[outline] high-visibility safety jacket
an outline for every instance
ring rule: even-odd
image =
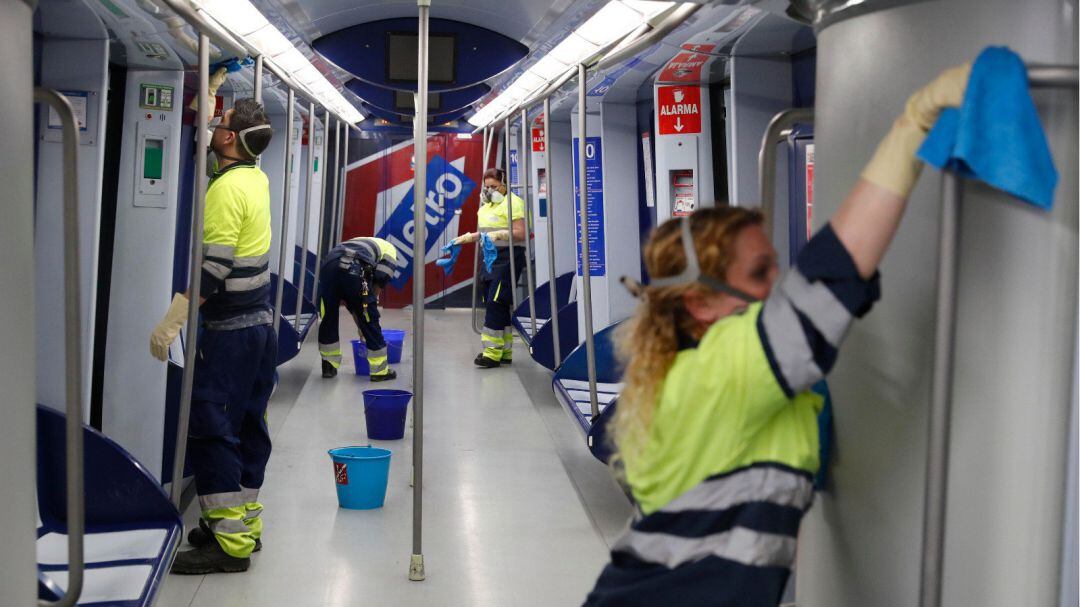
[[[511,213],[514,221],[526,219],[525,204],[522,198],[511,192],[504,197],[504,201],[499,203],[485,202],[481,201],[478,211],[478,232],[485,233],[500,230],[511,230],[509,217]],[[509,247],[509,241],[494,241],[495,247]],[[515,240],[514,245],[524,247],[525,243],[519,240]]]
[[[386,240],[374,237],[358,237],[340,243],[329,252],[325,264],[337,259],[342,269],[348,270],[352,264],[359,262],[366,264],[373,269],[373,278],[376,284],[381,287],[393,279],[397,272],[397,251],[393,244]]]
[[[273,323],[269,302],[269,252],[271,241],[271,219],[268,177],[252,161],[233,164],[215,174],[210,181],[205,200],[203,260],[201,275],[201,294],[206,300],[201,309],[206,327],[218,329],[234,329]]]
[[[866,313],[880,293],[878,276],[863,281],[850,256],[828,225],[803,248],[796,265],[773,290],[768,298],[712,325],[699,342],[681,349],[658,391],[658,404],[642,449],[623,455],[626,477],[639,511],[612,551],[612,564],[605,568],[586,605],[715,605],[755,607],[778,604],[793,563],[799,524],[813,497],[813,474],[819,467],[818,415],[824,399],[809,388],[824,376],[836,361],[837,349],[853,319]]]

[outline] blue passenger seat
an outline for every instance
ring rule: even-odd
[[[605,441],[598,440],[602,427],[594,428],[592,416],[588,377],[586,348],[584,342],[570,353],[556,372],[552,382],[556,397],[582,429],[586,436],[590,448],[598,458],[604,460],[602,445]],[[605,418],[604,411],[613,406],[623,387],[621,380],[622,373],[615,355],[614,334],[621,322],[610,326],[596,333],[594,340],[595,345],[598,403],[601,418]]]
[[[94,429],[84,425],[86,513],[85,559],[86,565],[83,591],[78,604],[99,607],[139,607],[152,604],[171,565],[182,536],[182,519],[162,487],[147,469],[117,444]],[[37,550],[39,599],[56,600],[63,595],[68,582],[65,465],[65,414],[40,405],[37,409],[37,499],[38,507]]]
[[[303,298],[299,324],[295,324],[298,287],[286,279],[284,283],[280,326],[278,334],[278,366],[282,365],[296,356],[316,319],[316,307],[314,302],[307,297]],[[277,294],[278,275],[271,273],[271,304],[273,304]],[[306,281],[305,291],[310,293],[313,285],[313,276],[309,271]]]
[[[528,347],[534,360],[553,371],[556,365],[552,335],[554,328],[550,297],[550,280],[538,286],[532,297],[524,299],[514,312],[513,323],[519,335]],[[564,356],[578,344],[577,323],[577,304],[571,300],[574,281],[574,272],[569,272],[556,277],[556,301],[560,333],[559,337],[560,351]],[[529,305],[531,299],[535,299],[536,317],[535,328],[532,322]]]

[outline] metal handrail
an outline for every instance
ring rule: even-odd
[[[963,178],[947,170],[943,175],[942,205],[941,210],[934,347],[934,363],[928,424],[928,436],[919,603],[920,607],[938,607],[941,603],[944,557],[952,397],[953,365],[955,353],[956,311],[961,213],[963,194]],[[1029,88],[1077,88],[1080,80],[1080,71],[1076,65],[1030,65],[1028,69]]]
[[[591,283],[591,271],[586,170],[586,65],[578,64],[578,133],[579,137],[578,148],[578,182],[579,188],[581,265],[583,284],[583,298],[586,352],[591,412],[593,421],[599,416],[596,369],[596,364]]]
[[[473,281],[471,287],[471,308],[470,325],[473,331],[478,335],[482,334],[481,326],[478,321],[477,313],[478,307],[479,271],[480,249],[479,242],[474,243],[473,270]],[[483,131],[482,150],[483,154],[482,163],[485,174],[488,168],[487,164],[493,137],[494,129],[485,126]]]
[[[282,208],[281,231],[279,237],[279,254],[277,290],[275,295],[274,316],[273,326],[275,335],[279,333],[282,315],[284,285],[286,280],[285,273],[287,269],[287,245],[290,223],[291,178],[292,166],[292,131],[294,127],[295,95],[293,89],[288,89],[288,97],[286,113],[284,180],[284,186]]]
[[[790,108],[777,113],[770,121],[763,135],[758,157],[759,193],[759,205],[765,218],[765,233],[772,239],[772,225],[775,214],[775,181],[777,152],[776,144],[779,133],[797,123],[814,123],[814,108]]]
[[[257,103],[262,104],[263,98],[264,63],[264,56],[260,54],[255,59],[253,81],[253,97]],[[257,158],[261,160],[261,155]]]
[[[543,102],[544,122],[544,134],[546,163],[548,224],[547,228],[548,242],[549,282],[549,297],[551,313],[550,323],[552,323],[552,339],[555,365],[556,369],[562,363],[558,313],[558,303],[556,287],[555,246],[555,235],[553,188],[553,165],[551,148],[550,127],[551,118],[550,109],[550,99],[545,98]],[[534,336],[537,329],[534,323]]]
[[[78,129],[74,111],[66,97],[53,89],[34,88],[35,102],[46,104],[58,113],[62,124],[64,264],[64,324],[67,335],[65,342],[66,456],[66,486],[69,574],[67,588],[63,597],[56,601],[37,600],[40,607],[68,607],[76,604],[83,590],[85,563],[84,553],[85,523],[84,454],[82,419],[82,359],[81,340],[82,330],[80,314],[81,284],[79,262]]]
[[[518,306],[517,279],[514,245],[513,222],[513,203],[512,199],[513,193],[511,186],[511,141],[510,120],[506,117],[504,125],[506,168],[504,185],[507,189],[506,200],[507,209],[509,242],[508,248],[510,267],[510,281],[512,300],[511,317]]]
[[[331,204],[331,214],[329,230],[328,234],[331,242],[327,244],[328,248],[332,248],[338,243],[338,237],[336,233],[338,229],[340,182],[342,175],[342,167],[341,144],[340,140],[341,132],[341,121],[336,121],[335,126],[334,151],[335,162],[334,165],[334,177]]]
[[[417,0],[418,10],[418,88],[414,103],[417,118],[414,118],[416,163],[413,188],[414,202],[413,313],[413,350],[414,354],[413,377],[413,424],[414,430],[413,453],[413,524],[412,550],[408,575],[410,580],[421,581],[426,577],[422,543],[423,449],[424,375],[425,273],[426,235],[427,163],[427,128],[428,88],[428,45],[430,0]]]
[[[348,169],[349,149],[349,128],[344,129],[344,136],[342,162],[343,175],[341,177],[341,181],[340,204],[337,213],[337,226],[335,232],[335,241],[343,240],[343,223],[345,208],[345,204],[347,200]]]
[[[304,299],[304,289],[306,284],[307,252],[312,206],[312,195],[315,167],[315,122],[316,118],[315,109],[315,103],[309,101],[308,124],[309,137],[308,146],[308,170],[304,198],[305,199],[303,225],[303,232],[300,239],[301,244],[300,259],[300,274],[298,282],[298,292],[296,304],[296,312],[294,323],[299,333],[300,329],[302,305]]]
[[[520,133],[521,149],[519,155],[519,171],[522,186],[521,190],[525,205],[526,280],[529,293],[529,307],[532,330],[534,335],[536,331],[535,280],[533,265],[534,250],[531,225],[533,220],[532,206],[530,194],[530,164],[527,160],[531,152],[531,132],[526,109],[522,108],[521,113]]]
[[[313,296],[314,316],[316,323],[319,319],[320,302],[318,292],[322,255],[324,244],[323,236],[325,225],[325,199],[327,191],[330,186],[328,178],[329,172],[326,161],[328,155],[329,135],[330,113],[328,109],[324,108],[324,134],[322,146],[323,169],[322,187],[318,203],[319,219],[316,254],[312,287]]]

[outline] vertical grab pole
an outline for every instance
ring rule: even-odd
[[[292,161],[292,140],[291,135],[294,121],[295,99],[295,94],[293,89],[289,87],[287,97],[285,154],[284,171],[285,176],[282,209],[281,232],[279,238],[279,255],[277,288],[275,296],[274,315],[273,325],[275,334],[279,333],[280,325],[283,314],[282,308],[286,266],[287,243],[290,226],[290,204]]]
[[[939,242],[934,360],[931,400],[928,423],[928,449],[926,469],[920,596],[920,607],[938,607],[941,597],[944,550],[949,440],[951,410],[956,308],[960,210],[963,187],[962,179],[947,170],[943,175],[943,187]]]
[[[474,244],[473,281],[471,287],[471,308],[470,325],[474,333],[478,335],[482,333],[481,328],[478,322],[477,314],[479,273],[480,245],[479,241]],[[483,153],[482,164],[485,173],[488,167],[488,161],[490,150],[490,136],[492,129],[486,126],[483,131],[482,149]]]
[[[343,174],[341,178],[341,184],[340,203],[338,211],[337,226],[334,237],[336,241],[343,240],[343,221],[347,197],[347,185],[348,174],[347,172],[349,153],[350,128],[347,124],[344,133],[344,138],[342,160],[342,168]]]
[[[337,244],[338,240],[337,232],[339,223],[340,185],[342,163],[340,142],[341,130],[341,120],[335,121],[334,154],[335,161],[334,166],[334,177],[332,194],[331,213],[329,232],[330,241],[326,248],[331,248]]]
[[[578,174],[580,219],[579,223],[581,256],[580,260],[583,283],[583,296],[586,354],[592,419],[596,419],[599,415],[597,388],[591,283],[591,274],[586,167],[586,68],[584,64],[578,64]]]
[[[516,265],[514,251],[513,218],[511,158],[510,153],[511,143],[510,120],[509,116],[504,120],[505,156],[506,161],[505,184],[507,189],[506,200],[507,209],[509,242],[508,248],[511,274],[510,281],[512,300],[511,318],[516,312],[518,302]]]
[[[326,220],[325,205],[326,195],[330,185],[328,178],[329,172],[326,161],[329,142],[329,126],[331,117],[328,109],[324,108],[324,133],[322,147],[323,170],[322,186],[318,203],[319,218],[316,256],[312,289],[313,295],[312,299],[314,306],[314,319],[319,319],[320,305],[318,291],[321,259],[324,243],[323,236]]]
[[[191,245],[189,271],[189,288],[188,292],[190,305],[186,330],[185,355],[171,483],[171,499],[174,506],[179,510],[181,499],[195,364],[197,360],[198,323],[203,255],[203,236],[205,203],[203,199],[207,185],[205,153],[197,153],[195,172],[196,183],[193,195]],[[198,79],[198,111],[196,121],[197,151],[205,150],[208,144],[207,125],[210,119],[209,94],[209,38],[200,32],[198,40],[199,66]]]
[[[552,150],[550,132],[550,100],[546,96],[543,103],[545,153],[546,159],[548,224],[547,229],[548,240],[549,290],[552,330],[552,338],[555,364],[557,368],[561,363],[560,337],[558,314],[558,301],[556,289],[555,246],[555,233],[553,193],[553,171]]]
[[[537,330],[536,323],[535,292],[536,287],[533,266],[533,246],[531,225],[533,221],[532,207],[529,189],[530,185],[529,173],[530,165],[527,160],[531,152],[531,132],[529,128],[527,109],[523,108],[521,112],[521,145],[519,165],[522,194],[525,203],[526,261],[526,276],[529,293],[529,307],[532,332],[534,336]]]
[[[263,80],[264,58],[262,54],[255,57],[253,85],[253,98],[257,103],[262,104],[263,100]]]
[[[63,597],[55,602],[39,600],[38,605],[42,607],[68,607],[76,604],[82,593],[85,569],[84,554],[85,523],[84,454],[82,419],[82,364],[80,304],[81,281],[79,264],[78,181],[78,132],[74,111],[67,98],[53,90],[35,88],[34,94],[35,101],[48,104],[60,116],[62,123],[63,191],[64,273],[63,281],[65,297],[64,325],[67,336],[65,343],[65,367],[67,371],[65,383],[66,417],[66,513],[68,532],[69,575],[67,588]]]
[[[416,161],[414,179],[414,238],[413,281],[413,341],[414,363],[413,369],[414,417],[413,467],[414,473],[412,554],[410,559],[409,580],[422,581],[426,577],[422,546],[423,448],[424,348],[426,221],[426,205],[422,202],[427,200],[427,125],[428,89],[428,24],[430,0],[417,0],[418,10],[418,89],[415,101],[416,111],[414,121]]]
[[[309,235],[312,204],[312,195],[315,166],[315,103],[309,100],[308,125],[309,136],[308,146],[307,180],[305,184],[303,233],[301,240],[300,263],[300,271],[294,323],[298,332],[301,331],[301,320],[302,306],[305,296],[308,239]]]

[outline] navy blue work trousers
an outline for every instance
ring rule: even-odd
[[[319,297],[322,310],[322,320],[319,326],[318,342],[323,345],[335,344],[339,342],[339,309],[343,301],[353,318],[368,350],[381,350],[387,347],[382,332],[374,284],[370,278],[371,274],[370,266],[356,261],[347,268],[340,267],[340,259],[332,259],[325,262],[320,270]],[[365,296],[365,283],[367,292]]]
[[[265,468],[271,452],[271,443],[266,420],[267,404],[273,390],[277,355],[277,338],[271,324],[232,330],[203,329],[200,334],[194,377],[189,432],[189,461],[194,472],[197,493],[201,496],[260,488],[263,483]]]
[[[513,290],[516,286],[525,267],[525,252],[523,246],[514,246],[514,262],[516,273],[511,277],[510,256],[510,247],[503,247],[498,250],[498,255],[489,272],[481,268],[479,291],[483,295],[485,304],[485,314],[484,327],[498,331],[511,327],[513,309]]]

